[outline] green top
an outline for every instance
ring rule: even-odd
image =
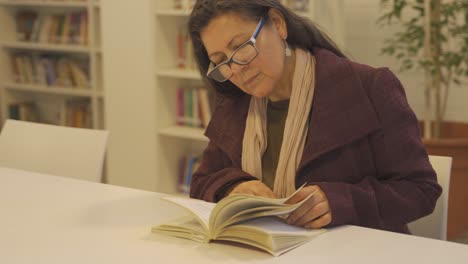
[[[288,112],[289,100],[284,100],[275,102],[269,101],[267,111],[267,147],[265,152],[262,158],[262,169],[263,181],[269,188],[273,190],[276,172],[277,167],[282,143],[286,119]]]

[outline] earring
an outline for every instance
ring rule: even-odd
[[[286,57],[290,57],[292,54],[292,52],[286,40],[284,38],[285,49],[285,53]]]

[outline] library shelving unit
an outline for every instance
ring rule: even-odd
[[[158,143],[159,149],[157,155],[159,159],[158,177],[164,177],[158,180],[158,190],[169,193],[177,193],[180,165],[182,157],[192,154],[200,154],[206,146],[208,139],[203,135],[204,129],[200,127],[193,127],[181,125],[177,125],[176,117],[177,101],[177,89],[197,89],[202,85],[201,78],[197,70],[192,68],[187,65],[184,68],[177,66],[180,61],[178,38],[186,34],[186,30],[190,9],[175,9],[175,1],[171,0],[165,1],[155,1],[155,27],[156,63],[155,67],[156,83],[156,99],[157,123]]]
[[[0,95],[1,120],[3,125],[4,119],[13,118],[12,105],[25,103],[34,105],[33,112],[35,121],[60,125],[80,126],[101,129],[105,127],[104,120],[104,99],[102,73],[102,52],[100,48],[100,2],[96,0],[0,0],[0,22],[2,29],[0,36]],[[73,115],[70,111],[70,104],[81,102],[83,109],[79,117]],[[34,13],[36,23],[19,18],[19,13]],[[67,76],[72,76],[73,70],[76,74],[62,82],[55,82],[58,78],[59,70],[66,71]],[[28,38],[18,37],[24,28],[36,36]],[[61,58],[66,58],[67,62],[59,69],[58,63]],[[73,60],[81,62],[80,66],[70,66]],[[25,56],[32,59],[18,59],[19,56]],[[81,118],[76,123],[70,119]],[[54,22],[58,26],[53,33]],[[81,37],[72,36],[72,31]],[[55,39],[50,40],[55,33]]]
[[[181,157],[196,154],[201,154],[209,141],[203,134],[205,129],[178,125],[176,120],[177,102],[177,94],[176,90],[180,87],[198,87],[202,86],[201,78],[197,70],[191,69],[181,69],[178,65],[179,58],[178,35],[182,29],[186,28],[191,8],[176,8],[175,0],[156,0],[154,4],[155,12],[155,31],[156,87],[156,112],[158,140],[158,148],[156,156],[159,161],[158,172],[158,183],[157,190],[168,193],[177,193],[181,167]],[[296,12],[300,15],[313,18],[318,11],[317,1],[302,1],[306,4],[303,10]]]

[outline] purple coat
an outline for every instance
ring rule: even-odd
[[[296,188],[306,182],[320,187],[328,198],[333,218],[330,226],[349,224],[405,233],[409,233],[406,224],[431,213],[441,192],[435,173],[429,162],[427,153],[422,143],[416,116],[408,104],[404,90],[398,79],[386,68],[377,69],[352,62],[347,59],[341,58],[326,50],[317,49],[314,53],[316,60],[316,83],[308,133],[303,155],[296,176]],[[206,131],[210,141],[204,152],[200,167],[193,176],[190,192],[191,197],[212,201],[218,201],[220,191],[233,184],[256,178],[241,170],[242,142],[250,96],[246,95],[236,99],[223,98],[214,111],[212,119]]]

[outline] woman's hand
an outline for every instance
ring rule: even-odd
[[[253,180],[249,181],[243,182],[235,186],[232,190],[228,195],[239,194],[239,193],[244,194],[267,197],[268,198],[275,198],[275,196],[271,189],[259,180]]]
[[[312,186],[307,186],[303,188],[286,202],[290,204],[299,202],[308,197],[312,192],[312,196],[305,202],[288,216],[287,220],[288,224],[299,226],[312,229],[315,229],[323,227],[331,223],[332,217],[332,213],[326,196],[322,190],[318,186],[314,185]]]

